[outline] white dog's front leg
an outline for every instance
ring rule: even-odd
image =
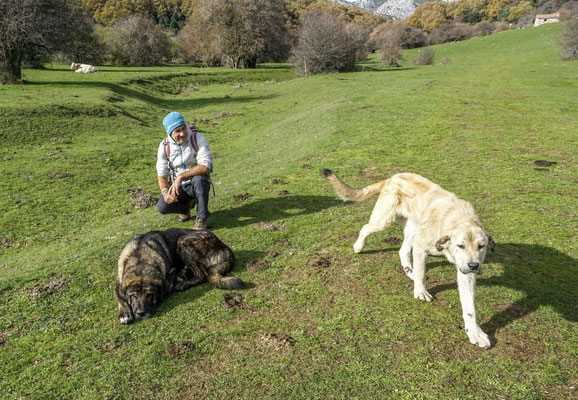
[[[433,297],[427,291],[425,287],[425,267],[427,255],[423,250],[417,250],[415,246],[412,253],[413,255],[413,269],[414,291],[414,297],[422,301],[432,301]]]
[[[458,270],[457,277],[458,287],[466,333],[471,343],[488,350],[491,346],[489,338],[483,331],[477,323],[476,320],[475,295],[476,287],[476,278],[474,274],[464,274]]]
[[[361,252],[365,244],[365,241],[368,235],[377,231],[379,230],[369,224],[365,224],[360,231],[358,238],[354,244],[354,252],[357,253]]]

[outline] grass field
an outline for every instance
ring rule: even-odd
[[[128,398],[301,399],[559,399],[578,398],[578,215],[578,62],[561,62],[556,42],[561,25],[550,25],[437,46],[435,66],[413,67],[418,50],[407,51],[403,68],[385,68],[373,57],[353,73],[296,78],[287,64],[266,65],[256,70],[203,69],[184,66],[144,68],[103,67],[97,74],[77,75],[64,66],[22,71],[25,85],[0,87],[0,391],[2,399]],[[179,111],[198,125],[214,152],[216,197],[211,200],[210,228],[237,254],[235,274],[252,285],[244,291],[244,308],[224,308],[223,292],[204,284],[170,297],[153,317],[127,326],[119,325],[113,292],[117,256],[130,236],[155,229],[193,226],[158,214],[155,207],[140,210],[131,205],[131,192],[139,188],[157,197],[155,151],[164,134],[161,122],[167,111]],[[375,202],[350,204],[338,201],[318,170],[328,166],[353,186],[361,187],[403,170],[419,173],[472,202],[496,242],[496,252],[489,254],[478,282],[478,321],[495,345],[488,352],[470,344],[464,332],[453,266],[441,258],[429,259],[427,288],[436,300],[426,304],[413,299],[412,284],[402,272],[397,253],[401,231],[397,226],[370,237],[364,253],[354,255],[352,245]],[[549,167],[536,167],[534,160],[556,161]]]

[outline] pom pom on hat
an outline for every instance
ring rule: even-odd
[[[183,125],[186,125],[184,118],[180,113],[176,112],[171,112],[165,117],[163,121],[163,125],[168,135],[171,135],[172,131],[176,128]]]

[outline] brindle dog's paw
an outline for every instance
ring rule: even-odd
[[[118,318],[119,323],[124,324],[130,324],[132,321],[133,323],[134,318],[133,314],[130,312],[120,312]]]

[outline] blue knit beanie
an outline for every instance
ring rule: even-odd
[[[179,113],[177,112],[171,112],[165,117],[163,121],[163,125],[168,135],[170,136],[173,130],[178,127],[182,125],[186,125],[184,117]]]

